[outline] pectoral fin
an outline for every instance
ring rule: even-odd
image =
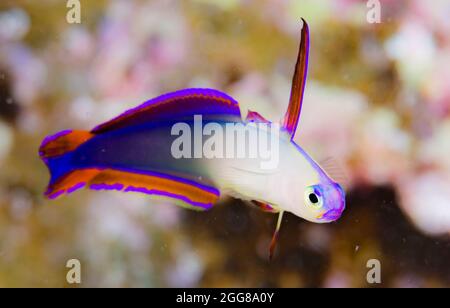
[[[326,174],[334,181],[338,183],[345,188],[349,186],[349,178],[342,163],[332,157],[329,157],[319,162],[319,165]]]

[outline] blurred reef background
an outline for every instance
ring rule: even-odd
[[[450,281],[450,2],[445,0],[381,0],[381,24],[371,24],[366,21],[366,1],[346,0],[193,0],[185,1],[165,0],[145,1],[131,0],[93,1],[81,0],[81,24],[69,24],[66,20],[67,9],[65,0],[1,0],[0,5],[0,287],[66,287],[66,260],[77,258],[82,264],[82,286],[131,287],[371,287],[366,281],[368,259],[380,259],[382,267],[382,287],[449,287]],[[211,87],[227,92],[239,101],[244,111],[250,108],[273,120],[280,118],[287,106],[301,27],[301,16],[309,22],[311,31],[310,65],[304,105],[296,141],[319,161],[331,156],[344,165],[349,182],[346,212],[339,221],[325,226],[308,223],[292,215],[286,215],[274,261],[268,262],[268,247],[277,216],[261,212],[235,199],[225,199],[208,213],[192,212],[136,194],[84,191],[50,202],[42,197],[49,176],[36,151],[45,135],[69,128],[88,129],[154,96],[186,87]]]

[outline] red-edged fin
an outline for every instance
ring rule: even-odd
[[[260,201],[253,200],[252,203],[254,205],[260,209],[265,212],[274,213],[280,212],[279,211],[279,210],[264,202],[260,202]]]
[[[86,186],[95,176],[99,174],[100,170],[96,169],[82,169],[70,172],[63,176],[57,179],[54,183],[50,183],[45,194],[49,199],[54,199],[64,194],[73,192]]]
[[[287,111],[283,121],[283,126],[293,138],[295,134],[297,127],[300,115],[304,93],[307,75],[308,66],[309,48],[310,42],[309,29],[308,25],[304,19],[302,19],[303,25],[301,32],[301,40],[294,74],[292,82],[290,99]]]
[[[40,157],[44,160],[50,158],[63,155],[74,150],[79,146],[94,136],[92,133],[85,131],[80,131],[66,130],[45,138],[40,147],[39,150]]]
[[[247,122],[264,123],[270,123],[270,121],[269,121],[259,114],[259,113],[252,111],[249,110],[247,115],[246,120]]]
[[[166,175],[154,173],[139,173],[135,172],[111,169],[101,169],[92,168],[88,169],[82,169],[73,171],[51,185],[46,194],[49,198],[54,198],[65,193],[69,193],[77,189],[87,186],[91,189],[96,190],[114,190],[126,192],[137,192],[164,197],[175,199],[182,205],[197,210],[206,210],[212,207],[218,199],[220,195],[219,191],[213,187],[206,186],[198,183]]]
[[[216,90],[210,89],[186,89],[162,95],[153,99],[125,112],[117,117],[94,128],[91,133],[100,133],[125,127],[147,123],[154,121],[162,121],[176,119],[196,115],[216,117],[230,116],[240,118],[240,111],[238,103],[231,97],[226,94]]]
[[[120,190],[126,192],[138,192],[172,198],[176,199],[189,205],[198,210],[206,210],[212,207],[219,197],[220,193],[217,189],[203,185],[198,183],[175,177],[156,173],[140,173],[108,169],[103,171],[92,180],[89,188],[98,190],[105,189],[109,189]]]

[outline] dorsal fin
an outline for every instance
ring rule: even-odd
[[[213,116],[219,117],[228,116],[240,118],[240,111],[238,102],[226,94],[213,89],[198,89],[194,88],[181,90],[159,96],[123,113],[117,117],[111,120],[97,126],[91,132],[97,134],[117,129],[146,123],[154,121],[161,121],[177,119],[194,115]]]
[[[308,66],[309,48],[310,41],[309,34],[309,27],[305,20],[302,17],[303,25],[301,32],[301,39],[298,56],[292,83],[289,105],[283,121],[282,125],[288,132],[292,138],[294,137],[297,127],[300,115],[303,99],[307,75]]]
[[[270,123],[270,121],[269,121],[262,116],[257,112],[256,112],[249,110],[247,115],[246,120],[248,122],[265,123]]]

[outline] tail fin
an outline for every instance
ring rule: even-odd
[[[85,131],[80,131],[66,130],[45,138],[40,147],[39,150],[40,157],[44,160],[52,158],[63,155],[74,150],[79,146],[94,136],[92,133]]]
[[[71,192],[84,186],[87,181],[91,179],[95,175],[93,171],[73,173],[74,168],[71,164],[71,153],[75,150],[82,144],[94,136],[92,133],[85,131],[75,131],[67,130],[45,138],[39,149],[39,154],[42,160],[44,161],[48,168],[51,176],[47,190],[45,195],[50,198],[54,198],[66,192]]]
[[[77,148],[95,135],[84,131],[66,131],[46,138],[43,142],[39,150],[41,158],[46,164],[51,174],[51,178],[45,195],[49,198],[53,199],[63,194],[67,194],[84,187],[96,190],[114,190],[126,192],[139,192],[177,200],[180,205],[197,210],[206,210],[212,207],[220,195],[219,190],[214,187],[183,178],[170,175],[147,171],[129,170],[125,169],[121,170],[103,167],[101,168],[87,165],[83,166],[74,163],[73,155]]]

